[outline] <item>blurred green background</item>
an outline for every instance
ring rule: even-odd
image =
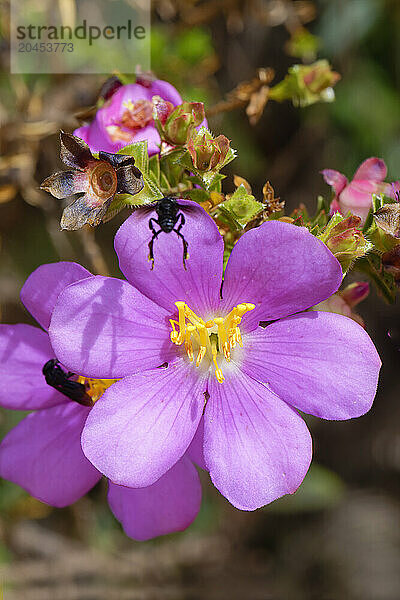
[[[384,361],[380,387],[372,412],[354,422],[325,422],[309,417],[315,450],[314,464],[299,492],[252,514],[238,511],[229,505],[202,474],[204,498],[200,515],[188,531],[147,543],[137,543],[126,538],[107,507],[103,483],[75,505],[60,511],[43,505],[12,484],[0,480],[0,579],[5,585],[4,599],[72,600],[115,599],[311,599],[397,600],[400,596],[400,391],[398,378],[400,338],[399,306],[388,306],[373,292],[359,309]],[[389,167],[389,179],[400,179],[400,2],[396,0],[343,0],[295,1],[285,0],[213,1],[155,0],[152,4],[152,68],[156,75],[173,83],[185,99],[204,101],[208,107],[214,105],[239,83],[252,78],[259,67],[273,67],[278,82],[297,59],[286,52],[291,29],[300,23],[319,39],[318,58],[327,58],[343,78],[336,86],[336,102],[299,109],[288,103],[268,103],[258,125],[250,126],[244,110],[218,114],[209,120],[212,131],[228,136],[239,157],[229,167],[224,191],[233,191],[232,174],[247,178],[258,196],[267,178],[290,210],[303,201],[311,211],[318,195],[331,193],[319,173],[324,168],[335,168],[350,177],[360,162],[371,155],[383,158]],[[87,232],[59,232],[60,202],[38,190],[38,183],[62,165],[58,159],[58,129],[73,130],[78,124],[73,113],[93,103],[104,77],[71,75],[8,75],[7,4],[1,1],[0,149],[0,306],[2,323],[34,322],[18,300],[19,291],[27,275],[44,261],[77,260],[92,270],[119,274],[112,246],[113,233],[126,214],[100,227],[93,236]],[[22,415],[0,409],[0,432],[3,436]]]

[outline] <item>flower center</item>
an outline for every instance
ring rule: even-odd
[[[85,386],[86,392],[90,397],[94,404],[111,385],[118,381],[118,379],[94,379],[81,376],[78,376],[76,380],[77,382],[82,384]]]
[[[146,126],[152,119],[153,105],[151,101],[142,99],[135,102],[129,100],[123,104],[126,109],[123,113],[120,120],[122,126],[126,127],[133,130],[140,129]]]
[[[132,141],[135,133],[139,130],[147,126],[152,120],[153,105],[151,101],[142,99],[135,102],[129,100],[123,103],[124,110],[118,121],[106,126],[107,133],[113,143],[120,142],[127,142]]]
[[[239,326],[243,316],[247,312],[254,309],[256,305],[249,303],[241,303],[236,306],[224,317],[216,317],[206,322],[192,311],[185,302],[179,301],[175,302],[178,311],[178,321],[170,319],[172,330],[170,334],[171,341],[178,346],[183,345],[190,361],[194,362],[194,351],[197,350],[195,364],[198,368],[207,354],[214,365],[216,378],[221,384],[225,379],[217,361],[218,355],[223,355],[228,363],[231,359],[231,351],[238,345],[242,347],[242,340]]]
[[[115,169],[111,165],[104,161],[101,161],[96,163],[94,167],[90,171],[89,175],[90,185],[94,193],[98,198],[107,199],[114,195],[117,189],[117,177]]]

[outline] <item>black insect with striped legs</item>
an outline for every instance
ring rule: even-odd
[[[185,224],[186,220],[182,210],[182,205],[173,197],[164,197],[146,208],[145,210],[155,210],[158,218],[150,218],[148,225],[153,235],[149,243],[149,259],[151,262],[151,269],[154,269],[154,243],[161,233],[168,233],[174,232],[182,242],[183,248],[183,265],[186,271],[186,261],[188,258],[188,244],[181,230]],[[191,207],[185,206],[185,211],[190,211]]]

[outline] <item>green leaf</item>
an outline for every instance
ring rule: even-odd
[[[220,193],[221,193],[222,189],[222,181],[227,177],[221,173],[217,173],[214,177],[208,189],[210,192],[213,191]]]
[[[328,239],[329,239],[331,232],[334,227],[340,223],[345,220],[345,217],[338,212],[336,212],[331,218],[321,234],[318,236],[320,240],[324,242],[325,244]]]
[[[237,151],[231,147],[230,147],[224,161],[223,162],[219,169],[221,169],[227,165],[234,160],[237,156]]]
[[[159,154],[154,154],[149,160],[149,172],[154,176],[154,180],[156,184],[160,184],[160,163]]]
[[[124,147],[119,150],[118,153],[119,154],[131,156],[135,159],[135,166],[141,171],[143,175],[147,175],[149,171],[149,163],[148,148],[147,139]]]
[[[197,171],[193,165],[192,159],[190,154],[188,150],[182,150],[180,151],[175,153],[175,155],[171,156],[171,162],[174,163],[178,164],[186,169],[187,169],[192,172],[197,172]]]
[[[126,203],[132,206],[138,206],[151,203],[159,199],[163,198],[164,195],[151,175],[147,176],[143,175],[144,187],[142,191],[135,195],[130,197],[131,200]]]
[[[263,204],[255,200],[254,196],[248,193],[244,185],[242,183],[235,191],[230,198],[219,205],[218,208],[221,214],[229,226],[237,230],[241,230],[244,226],[263,210]]]
[[[186,195],[190,197],[190,199],[198,203],[204,202],[208,200],[209,200],[210,196],[208,192],[203,189],[197,188],[193,188],[195,189],[190,190]]]

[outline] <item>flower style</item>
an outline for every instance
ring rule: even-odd
[[[75,130],[74,134],[82,139],[88,144],[92,151],[105,151],[114,153],[123,147],[132,143],[147,140],[148,144],[148,151],[150,156],[159,152],[160,137],[153,121],[153,97],[158,96],[175,106],[182,104],[182,99],[176,89],[168,82],[160,80],[146,81],[140,79],[135,83],[122,86],[118,88],[98,111],[92,123],[81,127]]]
[[[103,476],[82,453],[80,437],[87,417],[91,409],[73,401],[47,384],[42,372],[43,365],[55,356],[46,331],[57,295],[67,285],[92,276],[86,269],[74,263],[55,263],[39,267],[28,279],[21,292],[21,299],[27,308],[45,330],[25,324],[0,325],[0,372],[3,384],[0,390],[0,405],[10,409],[34,411],[21,421],[4,439],[0,445],[0,476],[21,486],[37,499],[57,507],[62,507],[71,504],[87,493]],[[200,507],[201,489],[197,471],[186,455],[153,485],[143,489],[131,489],[109,482],[108,501],[114,514],[122,523],[127,534],[138,541],[184,529],[193,521]],[[77,381],[84,382],[94,403],[113,380],[89,380],[79,377]]]
[[[385,183],[384,180],[387,174],[387,168],[385,162],[381,159],[373,157],[366,160],[360,165],[355,174],[352,181],[349,183],[345,175],[337,171],[330,169],[323,170],[322,174],[326,183],[331,186],[335,194],[331,204],[331,214],[337,211],[344,215],[350,211],[362,219],[362,224],[364,224],[369,211],[372,205],[372,194],[384,194],[395,199],[395,190],[389,183]]]
[[[380,366],[379,357],[367,333],[351,319],[334,313],[304,311],[336,292],[343,276],[339,264],[325,245],[303,228],[272,220],[244,234],[234,246],[222,283],[223,241],[213,220],[197,205],[180,199],[180,206],[192,205],[186,216],[185,235],[191,249],[186,272],[182,266],[180,242],[168,236],[159,237],[154,271],[148,269],[148,218],[139,213],[132,215],[117,232],[115,246],[126,281],[97,276],[68,286],[59,296],[53,311],[49,334],[57,356],[70,369],[86,376],[121,379],[106,391],[91,411],[82,432],[82,449],[91,462],[117,484],[133,487],[152,485],[182,457],[189,446],[198,464],[208,470],[215,486],[238,509],[253,510],[297,489],[307,472],[312,454],[311,436],[297,409],[326,419],[348,419],[368,412],[375,394]],[[156,368],[168,362],[166,369]]]
[[[79,193],[83,194],[64,209],[61,221],[61,229],[76,230],[87,224],[94,226],[98,225],[104,217],[116,193],[136,195],[144,188],[143,174],[134,166],[135,162],[134,157],[100,152],[98,159],[94,157],[86,143],[71,134],[60,132],[60,158],[68,166],[73,169],[69,171],[57,172],[44,180],[40,187],[60,199]]]

